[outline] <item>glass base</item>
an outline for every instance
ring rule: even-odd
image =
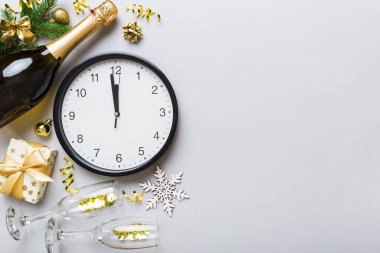
[[[12,238],[16,240],[20,240],[24,237],[25,233],[25,225],[23,221],[24,216],[22,210],[17,208],[11,207],[9,207],[6,212],[6,224],[8,231]]]
[[[58,244],[60,239],[59,238],[59,226],[56,220],[52,218],[48,221],[46,228],[45,235],[46,250],[47,248],[48,253],[53,253],[55,248]]]

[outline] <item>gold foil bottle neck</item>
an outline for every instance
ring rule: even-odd
[[[117,17],[118,11],[117,7],[110,1],[108,0],[104,2],[99,6],[94,9],[93,14],[97,22],[101,24],[102,25],[107,25],[110,23]]]

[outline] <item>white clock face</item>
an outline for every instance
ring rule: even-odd
[[[172,98],[166,85],[153,69],[136,61],[127,59],[107,59],[96,62],[84,69],[72,80],[63,98],[61,112],[61,122],[64,135],[72,150],[89,164],[111,171],[123,171],[140,166],[155,157],[169,140],[173,125],[174,111]]]

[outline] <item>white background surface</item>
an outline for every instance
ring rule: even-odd
[[[58,169],[64,165],[61,158],[65,155],[54,135],[49,139],[39,140],[32,132],[32,126],[37,121],[51,116],[53,98],[57,87],[69,68],[92,55],[113,51],[124,51],[145,57],[160,67],[172,82],[179,101],[180,119],[177,135],[172,147],[160,163],[170,173],[184,171],[183,187],[192,199],[179,203],[175,202],[176,206],[172,219],[159,209],[147,212],[141,207],[128,204],[116,213],[81,222],[63,224],[67,228],[88,228],[107,218],[124,215],[148,215],[160,218],[161,243],[159,247],[140,252],[297,252],[379,252],[380,214],[380,133],[379,100],[380,60],[380,2],[371,0],[353,1],[332,0],[202,1],[142,1],[145,5],[159,11],[164,19],[160,25],[153,21],[148,26],[142,21],[145,38],[139,45],[131,45],[123,40],[121,26],[134,19],[123,10],[133,2],[117,0],[121,15],[118,22],[94,36],[72,53],[61,69],[49,96],[37,108],[0,131],[0,152],[4,155],[10,136],[39,141],[60,150],[53,176],[57,183],[49,185],[43,202],[35,206],[5,197],[0,197],[0,214],[4,214],[9,204],[20,206],[28,213],[35,213],[49,208],[65,195]],[[44,252],[44,228],[46,220],[30,226],[28,236],[21,242],[15,242],[7,234],[3,219],[0,219],[1,252]],[[64,244],[60,252],[116,252],[89,241],[73,240]],[[138,182],[152,178],[153,167],[140,173],[119,179],[123,187],[135,189]],[[109,179],[77,168],[75,172],[78,186]],[[70,2],[63,4],[71,11],[74,24],[77,19]]]

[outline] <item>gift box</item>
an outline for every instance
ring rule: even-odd
[[[4,194],[35,204],[39,202],[42,199],[48,182],[52,182],[51,173],[54,166],[55,158],[58,151],[34,142],[29,142],[19,139],[15,139],[11,138],[4,160],[0,165],[0,193]]]

